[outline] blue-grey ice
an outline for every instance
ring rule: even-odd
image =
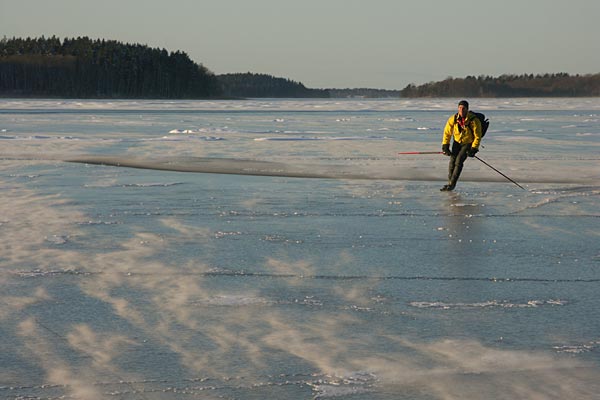
[[[206,398],[247,399],[595,399],[600,391],[600,320],[598,309],[600,282],[600,99],[471,99],[471,109],[483,111],[492,123],[478,155],[527,189],[522,190],[474,158],[468,160],[455,192],[441,193],[448,162],[442,154],[398,155],[403,151],[440,151],[442,125],[457,106],[455,99],[175,101],[1,99],[0,109],[0,398],[155,399]]]

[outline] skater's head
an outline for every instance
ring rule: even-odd
[[[461,100],[458,104],[458,112],[463,118],[466,117],[469,109],[469,103],[465,100]]]

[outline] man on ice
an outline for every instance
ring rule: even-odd
[[[448,177],[448,183],[439,190],[444,191],[452,191],[455,187],[463,168],[464,162],[468,156],[473,158],[478,151],[482,136],[482,128],[481,121],[477,118],[475,114],[469,111],[469,103],[465,100],[461,100],[458,105],[458,112],[449,118],[445,126],[442,143],[442,150],[443,154],[450,157]],[[453,139],[452,147],[450,149],[450,143],[452,137]]]

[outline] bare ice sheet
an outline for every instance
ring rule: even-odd
[[[215,102],[2,100],[0,117],[0,399],[176,399],[187,398],[226,399],[595,399],[600,391],[600,321],[597,310],[600,285],[599,99],[488,99],[471,102],[493,121],[479,156],[528,189],[523,191],[475,159],[467,160],[463,178],[453,193],[439,192],[448,162],[442,155],[398,156],[399,151],[439,150],[442,124],[456,106],[450,100],[292,100]]]

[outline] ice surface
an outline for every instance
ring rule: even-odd
[[[315,140],[330,140],[334,141],[339,140],[365,140],[369,141],[374,140],[384,140],[388,139],[387,137],[367,136],[340,137],[316,136],[307,137],[305,136],[298,137],[290,136],[284,137],[263,137],[253,139],[256,141],[292,141]]]
[[[454,99],[174,101],[0,100],[0,191],[0,326],[0,398],[154,398],[425,399],[595,399],[600,389],[598,294],[599,287],[600,100],[586,99],[476,99],[472,107],[485,112],[492,122],[479,156],[527,188],[525,192],[474,159],[468,159],[456,192],[440,193],[448,161],[441,155],[397,155],[399,151],[439,151],[442,125],[456,107]]]

